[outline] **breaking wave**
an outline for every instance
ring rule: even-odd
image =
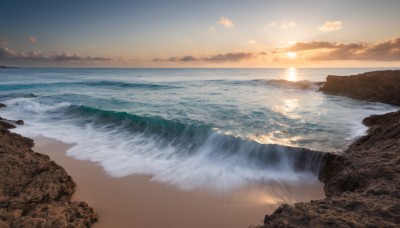
[[[305,149],[272,144],[261,144],[255,141],[220,133],[214,130],[212,126],[200,124],[190,124],[158,117],[147,117],[124,112],[117,112],[81,105],[72,105],[68,103],[61,103],[50,105],[46,105],[29,98],[17,98],[4,102],[10,107],[2,111],[2,115],[8,118],[26,119],[26,125],[15,130],[19,133],[33,137],[40,135],[75,144],[67,153],[77,159],[88,160],[99,163],[110,176],[120,177],[132,174],[147,174],[152,175],[154,180],[176,185],[184,189],[201,188],[211,188],[224,191],[243,186],[253,182],[283,181],[300,181],[315,180],[320,167],[325,158],[325,153]]]

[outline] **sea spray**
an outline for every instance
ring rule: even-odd
[[[284,182],[303,181],[310,178],[314,179],[324,158],[324,153],[312,151],[307,149],[290,147],[278,145],[267,145],[229,135],[225,135],[215,132],[208,126],[187,125],[179,122],[156,118],[136,116],[132,114],[109,111],[83,106],[77,106],[64,103],[52,105],[44,105],[27,98],[21,98],[5,101],[9,107],[7,116],[15,113],[24,113],[26,119],[35,114],[24,127],[18,128],[16,132],[33,137],[40,135],[57,139],[75,145],[66,152],[76,158],[100,163],[110,176],[120,177],[132,174],[147,174],[152,175],[154,180],[174,184],[184,189],[202,188],[226,191],[245,186],[252,183],[274,181]]]

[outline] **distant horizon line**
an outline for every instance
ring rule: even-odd
[[[43,66],[8,66],[0,65],[0,69],[27,69],[31,68],[40,69],[288,69],[292,68],[301,69],[387,69],[396,68],[400,69],[400,66],[382,67],[67,67],[63,67],[51,66],[47,67]]]

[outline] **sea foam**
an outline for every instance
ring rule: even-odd
[[[120,120],[121,113],[85,108],[64,103],[49,105],[42,104],[28,98],[19,98],[5,102],[9,107],[4,113],[6,117],[17,117],[27,120],[25,126],[17,128],[16,132],[32,137],[43,136],[60,140],[74,145],[67,151],[68,155],[81,160],[88,160],[100,164],[108,174],[114,177],[121,177],[133,174],[146,174],[151,175],[153,180],[175,185],[183,189],[211,189],[219,191],[229,191],[253,183],[274,181],[283,182],[316,181],[316,173],[324,157],[323,153],[314,152],[305,149],[288,147],[276,145],[266,145],[211,131],[204,132],[204,127],[185,126],[180,133],[175,124],[169,123],[171,129],[156,130],[159,126],[151,122],[151,118],[141,123],[131,123],[138,120],[126,114]],[[190,138],[186,134],[191,131],[200,131],[200,133],[194,132]],[[102,114],[108,116],[107,122],[98,123],[105,120]],[[112,113],[117,117],[118,121],[113,120]],[[159,119],[154,122],[159,123]]]

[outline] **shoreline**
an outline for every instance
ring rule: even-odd
[[[35,139],[35,151],[45,154],[65,168],[68,173],[72,176],[77,184],[77,190],[73,197],[74,200],[84,200],[90,204],[99,215],[99,220],[92,226],[96,228],[109,227],[155,227],[169,225],[176,227],[247,227],[257,221],[262,222],[262,218],[265,213],[271,213],[283,202],[277,202],[274,198],[265,194],[265,186],[253,186],[248,189],[227,193],[215,193],[207,191],[184,191],[169,185],[152,181],[150,176],[142,175],[132,175],[121,178],[113,178],[107,175],[99,164],[88,161],[80,161],[66,155],[65,151],[71,146],[51,139],[41,137]],[[317,185],[305,185],[300,188],[295,188],[291,186],[269,186],[270,192],[286,190],[287,197],[297,197],[296,201],[324,198],[322,182]]]

